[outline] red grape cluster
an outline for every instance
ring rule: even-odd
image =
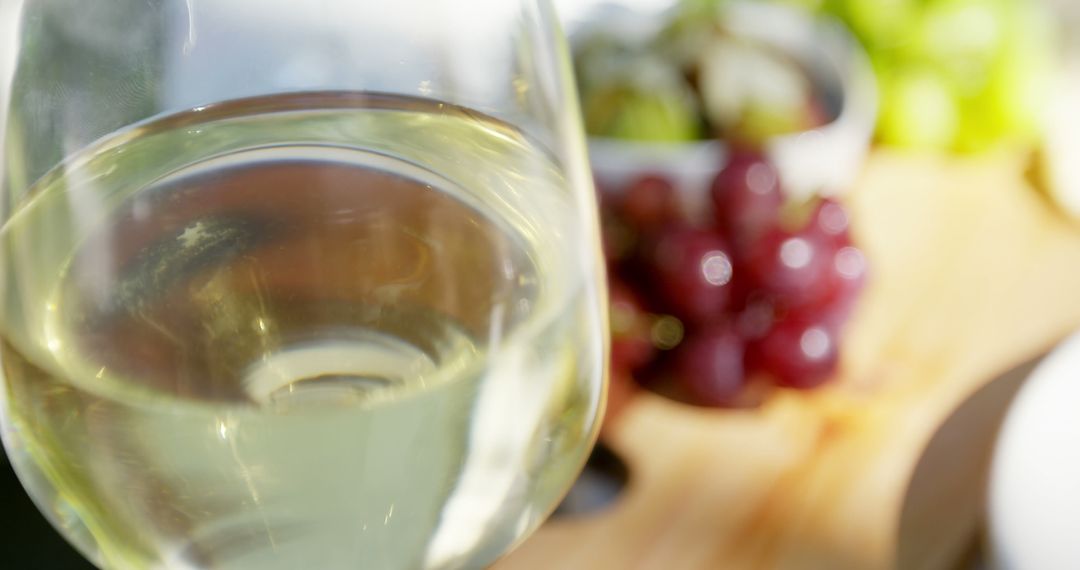
[[[611,278],[612,367],[615,384],[631,377],[651,388],[697,405],[728,407],[746,405],[762,392],[752,387],[773,385],[797,389],[812,389],[826,382],[837,369],[839,337],[865,281],[867,264],[862,252],[852,244],[846,209],[836,201],[825,197],[801,209],[785,205],[777,170],[757,152],[736,152],[711,187],[712,212],[707,223],[694,225],[681,214],[676,187],[662,176],[644,176],[617,193],[604,193],[604,237]]]

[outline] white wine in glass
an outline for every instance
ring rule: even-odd
[[[256,2],[111,2],[82,6],[87,22],[72,22],[71,1],[21,2],[17,65],[4,99],[3,224],[0,234],[0,347],[4,446],[27,490],[61,533],[99,567],[120,569],[483,568],[538,526],[571,484],[593,443],[602,400],[605,351],[602,274],[593,201],[562,41],[547,3],[533,0],[467,7],[441,1],[321,2],[321,9],[282,0],[260,4],[286,22],[293,14],[303,29],[251,25]],[[400,42],[373,50],[363,31]],[[456,12],[445,22],[420,13],[438,9]],[[472,18],[468,31],[452,26],[464,15]],[[246,47],[232,50],[224,38],[243,39]]]

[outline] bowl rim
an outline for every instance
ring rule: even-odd
[[[777,165],[788,182],[797,177],[810,177],[800,183],[795,183],[791,193],[802,196],[815,193],[834,194],[851,185],[872,142],[878,114],[878,86],[869,57],[854,35],[838,19],[783,5],[737,0],[726,4],[723,9],[728,22],[724,25],[736,34],[774,45],[803,63],[814,62],[817,66],[828,68],[824,80],[831,81],[841,100],[838,111],[833,119],[813,128],[771,137],[764,142],[764,151]],[[594,170],[598,176],[627,176],[646,170],[676,170],[686,175],[699,177],[715,173],[726,164],[731,145],[729,141],[718,138],[681,142],[637,141],[608,137],[588,136],[587,143]],[[817,165],[818,172],[812,175],[811,163]]]

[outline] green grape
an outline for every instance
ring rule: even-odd
[[[697,63],[698,56],[709,44],[717,33],[718,19],[715,14],[709,13],[678,11],[657,36],[653,46],[656,52],[684,70],[692,70]]]
[[[605,84],[593,85],[583,90],[583,107],[587,132],[591,135],[642,141],[669,142],[689,141],[699,138],[701,132],[698,108],[692,89],[680,75],[664,62],[649,58],[640,58],[620,77]]]
[[[824,9],[826,5],[826,0],[776,0],[780,3],[793,6],[811,11],[820,11]]]
[[[911,0],[834,0],[832,10],[845,20],[855,34],[872,49],[892,47],[907,41],[917,15],[918,2]]]
[[[587,132],[591,135],[645,141],[662,141],[669,142],[693,140],[699,136],[701,122],[695,94],[686,79],[675,65],[652,52],[650,42],[619,35],[618,31],[599,27],[579,42],[575,55],[575,65]]]
[[[622,81],[632,73],[637,61],[643,57],[643,47],[622,37],[614,30],[601,28],[591,31],[587,36],[581,39],[575,48],[574,63],[579,88],[584,91]]]
[[[827,7],[845,19],[866,43],[883,89],[879,133],[881,142],[904,147],[976,153],[1006,142],[1030,142],[1038,133],[1043,109],[1056,61],[1054,56],[1055,34],[1045,6],[1021,0],[938,0],[873,2],[854,0],[828,0]]]
[[[727,137],[735,136],[750,142],[760,142],[770,137],[800,130],[809,126],[808,109],[813,98],[812,84],[804,71],[792,60],[764,45],[727,38],[717,38],[701,53],[698,83],[707,119],[714,130]]]
[[[928,4],[920,15],[912,34],[913,40],[900,49],[908,60],[934,67],[951,82],[963,97],[976,97],[985,89],[991,73],[1005,40],[1007,22],[1004,5],[998,2],[983,0],[941,0]]]
[[[879,136],[884,143],[901,147],[944,151],[951,150],[959,128],[960,112],[957,99],[948,82],[928,68],[909,67],[896,69],[882,81],[883,105],[879,128]]]
[[[718,14],[728,0],[679,0],[676,9],[676,13],[677,17],[681,16],[687,18],[692,18],[706,16],[713,16]]]
[[[1055,48],[1056,38],[1054,26],[1047,13],[1034,6],[1017,6],[1010,20],[1011,24],[1005,47],[997,61],[986,92],[986,100],[990,115],[1000,126],[1001,130],[1017,137],[1029,139],[1037,135],[1040,129],[1056,66]]]
[[[740,140],[752,143],[761,143],[773,137],[797,132],[808,129],[814,126],[811,120],[806,105],[794,108],[777,108],[767,104],[751,104],[745,111],[741,121],[735,129],[734,136]]]
[[[696,113],[688,112],[687,108],[681,101],[666,98],[662,95],[638,92],[623,94],[610,123],[606,125],[600,135],[630,140],[661,142],[691,141],[699,138],[698,118]]]
[[[1039,136],[1056,65],[1055,48],[1057,36],[1047,12],[1034,5],[1013,4],[1000,12],[1003,25],[1001,47],[995,54],[983,88],[976,96],[968,98],[964,105],[964,114],[956,145],[960,152],[978,152],[1008,143],[1029,144]]]

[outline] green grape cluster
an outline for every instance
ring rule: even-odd
[[[1008,144],[1032,144],[1039,135],[1056,64],[1057,32],[1047,7],[1033,0],[822,0],[819,8],[842,19],[866,47],[877,74],[881,93],[881,113],[878,129],[880,143],[898,147],[951,152],[977,152]]]
[[[587,133],[593,136],[652,142],[682,142],[713,138],[731,139],[754,145],[770,137],[811,128],[823,119],[811,79],[795,60],[773,47],[732,33],[724,28],[723,0],[685,0],[660,16],[628,12],[608,21],[600,21],[577,37],[574,52]]]

